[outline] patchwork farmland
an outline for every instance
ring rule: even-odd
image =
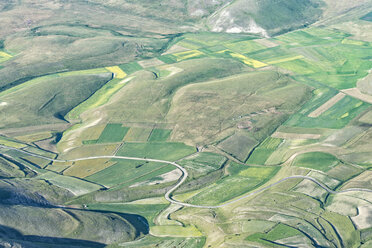
[[[144,11],[149,5],[161,13],[174,7],[173,3],[157,5],[147,3],[125,18],[133,20],[133,27],[117,30],[116,24],[88,25],[78,22],[45,25],[26,31],[41,39],[45,36],[76,47],[71,54],[80,53],[96,54],[78,60],[72,55],[61,62],[55,63],[50,70],[42,69],[34,75],[28,74],[34,67],[27,66],[35,61],[13,42],[21,37],[12,37],[0,42],[0,71],[4,68],[12,75],[11,67],[24,58],[24,77],[12,81],[1,74],[0,98],[0,192],[4,199],[0,199],[1,227],[18,230],[13,238],[6,236],[5,241],[19,240],[28,245],[32,236],[45,248],[54,243],[61,247],[71,240],[76,247],[299,247],[371,247],[371,175],[372,99],[371,95],[372,41],[369,30],[371,13],[367,3],[365,8],[345,13],[351,21],[338,23],[336,17],[312,25],[304,24],[291,30],[266,28],[270,33],[234,33],[238,26],[228,32],[210,32],[224,28],[223,17],[224,9],[243,7],[242,1],[234,1],[207,17],[212,5],[206,2],[200,15],[206,20],[192,27],[207,26],[206,30],[196,31],[164,25],[167,16],[158,16],[140,34],[132,33],[138,23],[154,14]],[[130,1],[122,6],[116,1],[105,3],[86,1],[104,11],[125,8],[134,4]],[[193,23],[198,16],[186,17],[177,12],[184,23]],[[309,1],[303,1],[312,17],[317,16],[314,5],[306,5]],[[46,218],[40,229],[33,218]],[[38,41],[24,43],[32,50]],[[218,17],[221,27],[214,27],[213,20]],[[106,18],[119,22],[119,18],[113,15]],[[57,229],[50,223],[63,223]],[[300,2],[290,0],[292,7]],[[358,24],[361,30],[352,30]]]

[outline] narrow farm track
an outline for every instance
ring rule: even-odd
[[[188,176],[187,170],[175,162],[163,160],[143,158],[120,156],[95,156],[76,159],[69,160],[65,160],[53,159],[19,149],[2,145],[0,147],[6,149],[13,150],[35,157],[43,159],[54,162],[73,162],[85,160],[89,160],[106,158],[109,159],[113,158],[117,159],[132,160],[153,162],[164,163],[172,165],[176,167],[182,171],[182,174],[177,184],[165,193],[165,199],[171,203],[179,205],[186,207],[201,208],[210,209],[223,207],[234,203],[262,192],[279,184],[288,180],[297,179],[303,179],[308,180],[316,184],[326,191],[331,194],[338,194],[350,192],[367,192],[372,193],[372,189],[356,188],[352,188],[344,190],[335,191],[327,187],[326,185],[311,177],[298,175],[286,177],[274,183],[259,189],[236,199],[225,203],[220,205],[211,206],[199,205],[191,204],[182,202],[172,199],[171,194],[176,190],[184,183]]]

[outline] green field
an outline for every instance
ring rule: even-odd
[[[127,133],[129,129],[128,127],[123,127],[122,124],[107,124],[96,143],[110,143],[121,142]]]
[[[166,129],[153,129],[148,139],[149,142],[163,142],[167,141],[171,134],[172,130]]]
[[[331,154],[319,152],[309,152],[311,153],[306,153],[298,155],[293,162],[293,166],[303,167],[322,171],[326,172],[328,171],[334,167],[339,164],[339,160]]]
[[[346,194],[330,194],[309,180],[283,179],[293,176],[307,176],[318,180],[335,191],[353,188],[371,189],[372,139],[371,82],[372,56],[372,2],[367,0],[354,1],[346,0],[296,0],[118,1],[89,0],[85,1],[0,1],[0,143],[50,158],[57,158],[69,162],[54,162],[6,148],[0,148],[0,246],[19,247],[139,247],[143,248],[286,247],[338,247],[351,248],[371,246],[372,230],[370,200],[367,192],[350,192]],[[139,159],[153,159],[174,161],[187,170],[187,178],[173,193],[173,199],[202,206],[223,204],[240,199],[222,207],[207,209],[171,204],[163,196],[181,180],[182,172],[172,164],[143,161]],[[139,160],[105,158],[74,160],[79,158],[112,155],[133,157]],[[262,191],[256,191],[271,184],[275,185]]]
[[[164,55],[157,57],[159,60],[167,64],[172,64],[177,62],[177,58],[174,56],[170,54],[166,54],[168,55]]]
[[[215,45],[217,46],[206,47],[198,49],[204,53],[211,55],[214,55],[214,53],[228,49],[225,46],[221,45]]]
[[[278,167],[255,167],[243,165],[231,162],[228,168],[230,176],[221,179],[214,184],[211,185],[204,188],[202,191],[191,198],[190,202],[194,204],[209,205],[213,205],[222,203],[244,194],[245,193],[255,189],[256,188],[261,185],[275,175],[280,168]]]
[[[281,139],[268,137],[268,138],[263,141],[257,148],[255,148],[247,161],[248,164],[265,164],[266,161],[269,157],[278,147],[282,142],[283,140]]]
[[[148,180],[148,177],[152,178],[175,169],[174,166],[158,163],[141,161],[126,160],[118,159],[111,160],[116,163],[107,168],[85,178],[86,180],[94,182],[110,187],[114,186],[118,184],[130,183],[134,183],[138,181],[143,181]]]
[[[332,128],[336,129],[345,127],[350,121],[359,115],[371,105],[356,99],[349,96],[345,96],[344,98],[339,101],[329,109],[323,113],[319,117],[313,118],[309,117],[305,113],[301,111],[291,116],[289,120],[285,122],[285,125],[290,126],[302,127],[321,128]]]
[[[140,70],[142,70],[142,67],[136,62],[132,62],[130,63],[119,65],[120,69],[122,69],[127,75],[128,73],[128,75]]]
[[[296,54],[292,51],[281,46],[276,46],[278,47],[269,48],[256,51],[252,52],[247,52],[247,56],[254,59],[267,63],[273,63],[270,61],[278,61],[282,59],[285,59],[290,58],[296,56]]]
[[[280,41],[284,42],[288,44],[299,43],[305,45],[309,45],[323,43],[327,43],[332,42],[321,38],[316,35],[313,35],[305,31],[308,31],[306,30],[298,30],[300,31],[291,32],[277,37],[276,39]]]
[[[322,217],[331,222],[336,228],[342,238],[343,245],[344,243],[346,247],[357,247],[360,243],[360,235],[359,231],[356,230],[354,225],[351,220],[347,217],[336,213],[330,212],[326,212]]]
[[[312,112],[317,109],[337,94],[339,92],[334,89],[326,87],[327,88],[319,88],[313,91],[313,96],[309,101],[305,103],[299,112],[301,114],[306,116],[310,114]]]
[[[0,158],[0,176],[5,177],[3,178],[10,177],[24,177],[26,173],[20,167],[13,163],[3,158]]]
[[[190,146],[188,146],[182,143],[165,143],[125,143],[120,149],[117,154],[119,156],[127,156],[143,158],[162,159],[160,160],[174,161],[180,159],[189,155],[196,152],[196,149]]]
[[[266,233],[258,233],[251,235],[246,238],[246,240],[261,243],[270,247],[274,247],[276,246],[269,241],[273,241],[290,237],[296,236],[300,236],[304,235],[301,232],[294,228],[290,226],[283,224],[277,224],[273,229]]]
[[[103,86],[103,87],[98,90],[85,101],[70,111],[67,116],[68,119],[76,119],[84,112],[90,109],[93,109],[102,105],[106,104],[114,94],[118,92],[125,84],[123,79],[118,78],[114,78]]]
[[[235,52],[240,53],[248,53],[260,50],[267,48],[266,47],[257,43],[253,40],[254,41],[249,41],[240,41],[232,43],[228,43],[224,44],[224,46]]]
[[[305,75],[325,85],[333,87],[337,89],[345,89],[355,87],[357,80],[367,75],[368,71],[372,64],[368,58],[372,55],[370,47],[368,44],[347,39],[348,34],[338,31],[315,28],[302,30],[289,33],[276,37],[276,39],[287,44],[286,46],[276,47],[249,54],[249,56],[262,61],[275,64],[279,67],[294,72],[298,75]],[[291,58],[290,54],[296,58],[296,53],[306,57],[288,61],[287,60]]]

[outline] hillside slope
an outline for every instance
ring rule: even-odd
[[[183,33],[206,31],[238,33],[240,32],[253,33],[264,36],[270,36],[299,28],[329,17],[333,19],[340,13],[334,10],[334,6],[341,6],[339,10],[343,13],[367,3],[366,0],[360,0],[352,4],[347,1],[321,0],[265,0],[261,1],[251,0],[190,0],[186,1],[174,0],[148,1],[143,0],[135,1],[113,0],[109,1],[97,0],[61,1],[39,1],[24,0],[20,1],[3,1],[0,5],[0,50],[9,53],[12,58],[2,63],[0,57],[0,81],[2,86],[25,82],[28,78],[67,70],[94,68],[125,63],[138,59],[158,56],[173,44]]]
[[[208,24],[213,31],[218,32],[238,33],[242,32],[251,33],[256,33],[265,36],[273,35],[308,25],[316,21],[321,16],[322,10],[320,1],[308,0],[265,0],[261,1],[251,0],[238,0],[232,2],[208,18]]]
[[[73,197],[72,193],[66,190],[53,185],[46,181],[37,179],[30,175],[29,170],[0,157],[0,174],[3,178],[0,182],[0,246],[8,244],[12,244],[16,247],[34,247],[27,242],[32,242],[35,247],[48,247],[61,245],[61,247],[99,247],[105,247],[106,244],[134,240],[143,233],[147,233],[145,224],[139,216],[119,214],[117,213],[79,210],[72,208],[59,206],[66,200]]]

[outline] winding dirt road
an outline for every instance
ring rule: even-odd
[[[54,162],[73,162],[85,160],[102,159],[102,158],[113,159],[117,159],[132,160],[153,162],[164,163],[172,165],[178,168],[183,173],[179,179],[178,183],[165,193],[165,199],[171,203],[177,204],[185,207],[202,208],[210,209],[223,207],[237,202],[241,200],[252,196],[264,191],[277,185],[285,181],[295,179],[303,179],[308,180],[316,184],[322,188],[329,193],[334,194],[338,194],[350,192],[367,192],[372,193],[372,190],[368,189],[358,188],[352,188],[344,190],[339,191],[335,191],[327,187],[326,185],[311,177],[298,175],[286,177],[274,183],[242,196],[238,198],[219,205],[212,206],[200,205],[191,204],[182,202],[172,199],[172,193],[180,187],[184,183],[188,176],[187,170],[175,162],[163,160],[143,158],[120,156],[95,156],[76,159],[68,160],[64,160],[54,159],[46,157],[19,149],[2,145],[0,145],[0,148],[8,149],[13,150],[35,157],[43,159]]]

